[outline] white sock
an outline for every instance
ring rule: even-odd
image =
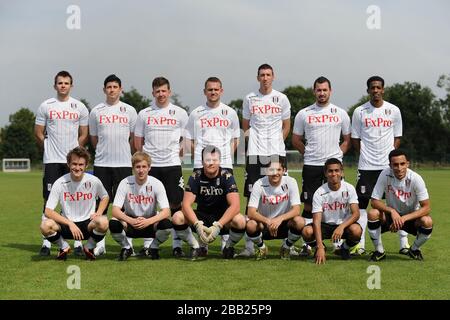
[[[252,242],[252,247],[253,246],[252,250],[254,250],[254,246],[253,244],[255,244],[259,247],[263,247],[264,245],[262,237],[262,232],[261,232],[255,237],[249,237],[247,234],[249,240]],[[247,246],[246,247],[247,249]]]
[[[102,247],[105,248],[105,238],[102,239],[102,240],[96,243],[96,247],[98,248]],[[94,232],[95,234],[95,231]]]
[[[359,243],[359,247],[365,249],[365,237],[367,222],[367,213],[366,209],[360,209],[360,217],[358,221],[357,221],[360,225],[362,229],[362,231],[361,238]]]
[[[249,238],[245,232],[245,237],[244,235],[245,241],[245,249],[250,252],[254,252],[254,243],[251,239],[250,236]]]
[[[89,249],[94,249],[96,247],[97,243],[97,242],[92,236],[87,240],[86,247]],[[107,233],[102,233],[94,229],[92,232],[96,235],[103,235],[103,236]],[[103,237],[103,239],[98,242],[102,242],[104,239]]]
[[[295,234],[288,230],[288,236],[283,242],[283,246],[288,249],[297,241],[301,238],[301,235]],[[289,244],[286,242],[288,242],[292,245],[287,245]]]
[[[158,229],[155,234],[155,237],[151,244],[150,248],[155,249],[159,249],[159,245],[166,241],[169,237],[171,232],[171,229],[164,229],[162,230]]]
[[[368,231],[375,248],[375,250],[381,253],[385,252],[384,251],[381,238],[381,226],[377,227],[379,228],[373,229],[368,228]],[[376,220],[375,222],[379,221],[380,220]]]
[[[230,237],[230,235],[228,234],[223,234],[225,235],[221,235],[221,249],[223,252],[224,247],[225,248]]]
[[[403,248],[407,248],[409,247],[408,238],[408,234],[407,232],[403,230],[399,230],[398,233],[400,246],[401,250]]]
[[[43,246],[44,246],[48,248],[51,248],[51,242],[46,239],[43,239],[42,247]]]
[[[113,238],[122,248],[129,249],[131,248],[131,246],[124,230],[123,229],[121,233],[111,233],[111,235]]]
[[[61,235],[55,242],[56,245],[60,248],[64,250],[65,249],[68,247],[69,247],[69,245]],[[50,237],[54,236],[58,233],[56,232],[49,236]]]
[[[151,245],[154,239],[155,238],[144,238],[144,242],[143,246],[146,248],[149,248]]]
[[[226,243],[226,247],[233,247],[241,240],[244,235],[244,232],[246,231],[242,230],[241,232],[236,232],[230,229],[229,234],[228,240]],[[223,242],[223,239],[222,240]],[[223,248],[222,249],[223,251]]]
[[[181,230],[176,230],[178,237],[184,241],[188,243],[189,246],[195,249],[199,248],[199,243],[195,237],[194,236],[190,227],[185,228],[187,229]]]
[[[411,250],[416,250],[420,248],[431,236],[431,232],[430,234],[426,234],[418,232],[415,240],[411,248]],[[423,228],[427,230],[431,229],[433,228]],[[420,229],[419,230],[420,232]]]
[[[172,228],[171,230],[172,238],[172,248],[180,247],[181,249],[182,245],[182,239],[178,237],[178,236],[175,229]]]
[[[74,241],[74,245],[75,249],[77,247],[82,247],[82,241],[76,240]]]

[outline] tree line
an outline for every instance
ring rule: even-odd
[[[385,88],[384,100],[391,102],[400,108],[403,121],[403,135],[401,145],[410,155],[413,161],[421,162],[450,163],[450,75],[442,75],[437,82],[437,87],[445,92],[443,98],[437,97],[429,87],[423,86],[416,82],[405,82],[401,84],[397,83]],[[9,116],[9,124],[0,129],[0,158],[30,158],[33,163],[42,162],[42,152],[35,143],[34,132],[35,115],[29,108],[22,108]],[[291,126],[298,111],[314,103],[315,99],[312,89],[298,85],[285,88],[282,92],[287,95],[291,104]],[[129,91],[124,91],[120,100],[135,107],[137,112],[149,106],[153,100],[139,93],[133,86]],[[238,99],[228,102],[229,106],[236,110],[240,120],[242,120],[242,99]],[[364,95],[347,111],[351,117],[355,108],[369,100],[368,96]],[[178,95],[174,94],[171,99],[173,103],[189,111],[189,107],[182,103]],[[292,149],[291,139],[292,129],[286,141],[286,149]],[[84,99],[80,99],[90,110],[91,104]],[[91,153],[95,152],[89,143],[88,147]],[[354,155],[354,151],[350,150],[349,156]]]

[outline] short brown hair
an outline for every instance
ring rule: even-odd
[[[151,163],[151,157],[147,153],[140,151],[138,151],[134,153],[132,157],[132,167],[134,167],[138,162],[145,161],[147,162],[150,167]]]
[[[69,152],[67,155],[67,164],[70,164],[73,154],[74,155],[80,158],[84,158],[86,161],[86,165],[88,165],[90,160],[90,156],[89,152],[83,147],[79,146],[75,148],[69,151]]]
[[[170,91],[170,85],[169,80],[163,77],[156,77],[152,82],[152,89],[155,89],[160,87],[164,85],[168,85],[167,86]]]
[[[57,82],[57,78],[60,77],[69,77],[70,79],[71,86],[73,83],[73,79],[70,73],[66,71],[61,71],[59,72],[58,72],[54,78],[54,83],[56,86]]]
[[[204,86],[206,90],[207,84],[208,82],[212,82],[219,83],[221,88],[222,88],[222,84],[221,80],[217,77],[209,77],[205,82]]]

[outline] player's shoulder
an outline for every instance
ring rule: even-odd
[[[121,113],[126,113],[137,114],[136,109],[131,105],[124,102],[120,101],[118,105],[118,108]]]
[[[67,173],[58,178],[53,184],[54,187],[59,186],[66,185],[72,182],[71,178],[70,173]]]
[[[141,116],[146,116],[146,115],[151,113],[156,109],[152,106],[149,106],[139,111],[138,115]]]
[[[371,110],[372,108],[373,110],[373,106],[370,103],[370,101],[368,101],[363,104],[357,107],[356,107],[354,112],[358,112],[357,113]]]
[[[160,187],[164,185],[163,184],[160,180],[155,177],[151,176],[148,176],[147,180],[147,184],[150,184],[151,185]]]
[[[229,113],[227,114],[232,114],[236,113],[237,114],[236,110],[231,107],[230,106],[226,104],[221,102],[219,107],[223,110],[225,110]]]
[[[200,180],[200,178],[202,174],[202,169],[194,169],[189,178],[191,180]]]
[[[107,108],[107,107],[104,103],[100,103],[98,104],[91,109],[91,114],[94,113],[96,113]]]
[[[88,109],[85,104],[81,101],[75,98],[71,97],[70,96],[68,101],[71,107],[71,108],[75,109],[80,108],[80,110],[88,111]]]
[[[207,108],[203,105],[201,105],[197,107],[192,110],[191,115],[192,116],[196,115],[194,116],[201,115],[203,113],[207,112]]]
[[[247,100],[257,99],[261,97],[260,96],[256,91],[252,91],[248,93],[245,97],[246,101]]]
[[[315,191],[314,196],[318,196],[323,197],[329,194],[330,192],[330,190],[328,186],[328,184],[327,182],[323,184]]]
[[[220,168],[220,174],[221,178],[227,181],[231,179],[235,180],[234,179],[234,177],[232,173],[226,168]]]
[[[355,187],[350,183],[346,181],[341,181],[341,187],[343,187],[343,188],[348,190],[352,190],[356,191]]]
[[[186,110],[183,108],[179,106],[175,105],[171,103],[170,103],[168,107],[169,109],[169,113],[170,113],[172,109],[172,112],[176,114],[177,113],[182,115],[186,115],[188,114]]]
[[[52,97],[52,98],[47,99],[42,102],[41,105],[43,107],[45,107],[53,105],[57,103],[57,102],[56,98]]]
[[[413,170],[408,168],[407,170],[406,177],[407,181],[409,179],[411,181],[421,182],[423,181],[424,183],[424,180],[422,176],[420,174]]]
[[[383,103],[383,107],[387,109],[395,110],[396,111],[400,111],[400,109],[395,105],[389,102],[384,100]]]

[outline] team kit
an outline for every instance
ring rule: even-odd
[[[52,244],[58,249],[56,259],[65,261],[70,253],[94,260],[106,253],[105,236],[108,231],[121,248],[117,260],[124,261],[133,256],[160,259],[160,245],[172,237],[172,257],[195,260],[207,257],[209,245],[219,238],[222,258],[251,257],[257,260],[267,259],[269,252],[266,240],[281,239],[279,257],[288,261],[292,256],[312,257],[317,264],[326,263],[327,249],[323,241],[330,238],[332,253],[346,261],[355,255],[367,255],[370,261],[383,261],[386,257],[381,235],[388,231],[398,233],[399,253],[423,261],[422,246],[431,236],[433,225],[430,215],[431,207],[426,185],[421,176],[409,168],[409,156],[400,147],[402,132],[402,119],[399,107],[383,100],[384,79],[374,75],[366,81],[370,100],[355,109],[351,119],[345,110],[330,102],[332,90],[331,82],[322,75],[313,82],[315,103],[300,110],[295,116],[292,128],[292,145],[304,157],[301,186],[287,172],[285,140],[291,131],[291,107],[288,97],[271,87],[276,75],[269,64],[262,64],[257,71],[258,88],[243,98],[241,124],[235,110],[222,102],[223,87],[220,78],[209,76],[204,85],[205,103],[188,113],[170,101],[171,90],[169,81],[163,77],[156,77],[152,83],[153,104],[137,113],[134,107],[121,101],[122,82],[115,74],[109,75],[104,81],[105,100],[89,111],[83,103],[70,96],[74,80],[68,71],[59,71],[54,78],[55,97],[43,102],[37,110],[35,125],[35,138],[43,150],[43,212],[40,228],[44,240],[39,255],[50,256]],[[244,211],[240,205],[241,197],[233,172],[233,161],[241,136],[241,129],[245,134],[246,159],[243,195],[247,200]],[[344,179],[343,155],[352,147],[359,153],[356,187]],[[183,180],[181,160],[184,154],[193,154],[193,170],[187,182]],[[92,156],[84,147],[88,142],[95,151],[92,174],[86,172]],[[140,251],[134,249],[133,240],[137,238],[144,239]],[[366,252],[366,228],[374,251]],[[243,250],[236,252],[235,247],[242,240]],[[408,233],[416,237],[411,245],[408,240]],[[73,248],[67,243],[74,240]]]

